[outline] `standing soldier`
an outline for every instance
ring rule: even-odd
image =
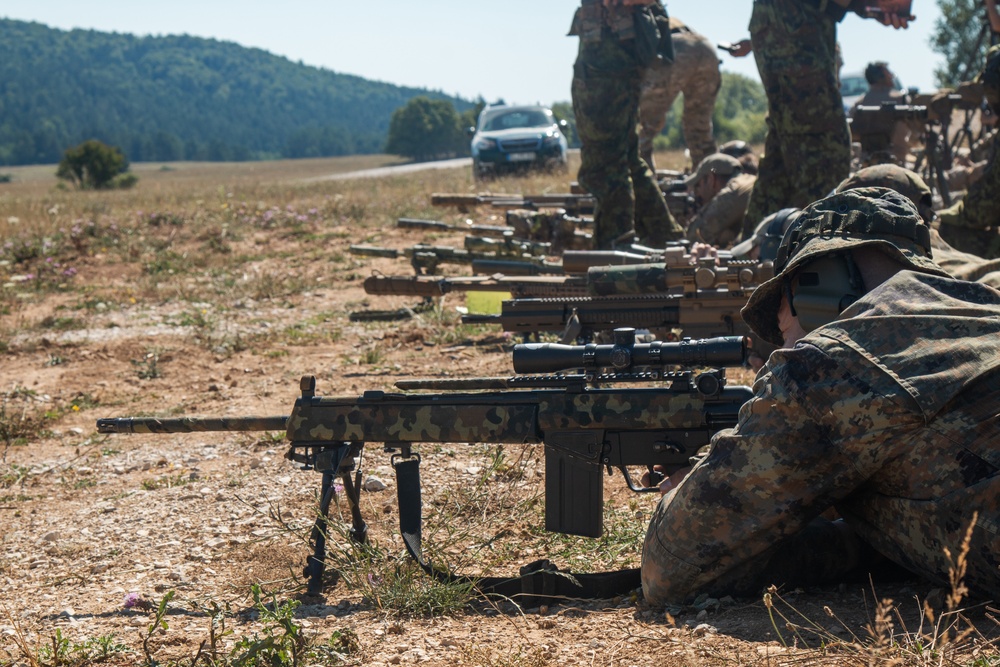
[[[642,73],[659,57],[672,58],[669,33],[661,36],[651,6],[660,4],[655,0],[583,0],[573,19],[570,35],[578,36],[580,41],[572,85],[573,104],[581,146],[581,165],[577,180],[596,199],[594,240],[597,248],[610,249],[617,243],[629,243],[637,233],[644,243],[657,245],[683,237],[683,230],[672,217],[652,171],[639,156],[637,130],[639,95]]]
[[[639,105],[639,118],[641,125],[639,140],[640,154],[651,169],[655,169],[652,155],[654,138],[663,130],[668,114],[678,94],[683,93],[683,109],[682,124],[684,139],[694,165],[698,165],[705,157],[716,152],[716,143],[713,137],[712,117],[716,98],[721,82],[719,63],[715,49],[708,39],[692,30],[676,18],[662,18],[659,30],[668,30],[672,35],[674,63],[659,59],[646,70]]]
[[[838,85],[836,26],[850,8],[860,4],[858,11],[864,16],[874,9],[872,16],[884,24],[905,29],[908,19],[888,10],[880,11],[880,0],[854,4],[849,0],[755,0],[749,27],[753,51],[768,100],[767,134],[764,153],[743,227],[743,237],[747,238],[766,215],[786,207],[802,208],[830,192],[850,171],[851,141]]]

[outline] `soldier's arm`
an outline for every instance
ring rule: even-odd
[[[702,592],[717,594],[748,594],[747,586],[759,584],[762,576],[776,579],[762,585],[782,583],[783,565],[795,568],[796,558],[816,556],[814,535],[819,534],[826,547],[839,555],[829,565],[834,571],[806,574],[837,576],[851,567],[848,554],[858,543],[842,525],[829,525],[818,519],[821,513],[862,485],[894,450],[895,443],[884,443],[884,430],[919,419],[911,410],[877,394],[870,385],[852,379],[842,357],[835,360],[810,344],[774,353],[768,363],[770,371],[760,374],[754,388],[756,397],[742,407],[738,427],[717,435],[708,454],[677,487],[661,500],[647,532],[643,551],[642,576],[645,597],[652,603],[680,603]],[[788,546],[798,547],[798,554],[789,552]]]
[[[689,225],[686,237],[693,242],[701,242],[722,248],[727,247],[739,236],[745,212],[747,197],[741,195],[728,183],[702,208]]]

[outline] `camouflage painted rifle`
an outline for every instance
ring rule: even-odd
[[[543,332],[560,333],[563,344],[592,339],[595,335],[622,327],[646,329],[662,340],[678,339],[677,329],[684,337],[699,338],[718,336],[746,335],[748,329],[741,319],[740,311],[747,301],[752,289],[732,291],[725,289],[713,289],[684,294],[646,294],[606,297],[531,298],[502,301],[500,315],[472,314],[461,316],[464,324],[498,324],[504,331],[528,336]]]
[[[558,253],[567,248],[586,249],[592,247],[592,234],[577,228],[592,223],[592,220],[569,216],[561,211],[535,211],[524,209],[513,209],[506,212],[506,225],[462,224],[452,224],[440,221],[403,218],[397,219],[397,227],[404,229],[415,229],[441,231],[464,231],[487,237],[510,237],[551,244],[552,251]]]
[[[509,293],[512,298],[548,297],[609,296],[676,292],[691,293],[701,289],[713,289],[724,287],[732,291],[754,287],[773,275],[773,265],[769,262],[761,264],[751,261],[729,260],[717,267],[711,259],[695,265],[669,266],[665,263],[650,263],[622,266],[601,265],[588,267],[585,274],[578,273],[558,276],[508,276],[504,275],[455,277],[422,275],[418,276],[400,276],[372,275],[364,280],[365,293],[376,295],[418,296],[427,298],[440,297],[453,292],[480,291]]]
[[[408,257],[417,274],[436,273],[440,264],[472,264],[477,261],[503,260],[508,261],[515,260],[520,263],[561,272],[559,267],[548,262],[545,257],[549,249],[545,245],[508,238],[501,240],[468,236],[465,244],[475,249],[418,244],[402,250],[366,245],[351,244],[348,251],[358,256],[391,258]],[[490,250],[482,250],[485,246]]]
[[[544,208],[559,208],[571,215],[593,215],[595,200],[590,194],[559,193],[530,195],[484,193],[472,195],[467,194],[433,193],[431,197],[431,204],[437,206],[455,206],[462,212],[478,206],[488,206],[512,209],[527,209],[536,210]]]
[[[401,533],[410,552],[426,569],[420,546],[420,492],[418,443],[544,444],[545,472],[545,526],[549,531],[597,537],[603,533],[603,472],[619,468],[632,491],[656,491],[638,486],[627,466],[661,465],[673,470],[681,466],[719,430],[736,424],[740,406],[752,396],[748,387],[726,386],[724,367],[743,363],[746,342],[740,338],[674,343],[634,344],[634,332],[618,332],[614,346],[518,346],[514,352],[514,366],[548,374],[571,368],[584,368],[584,373],[450,381],[414,381],[397,383],[400,389],[460,389],[437,393],[366,391],[361,397],[317,397],[315,377],[305,375],[300,382],[301,393],[288,416],[219,418],[111,418],[97,420],[99,433],[159,434],[210,431],[285,431],[290,445],[285,458],[322,473],[320,509],[311,536],[313,551],[305,569],[310,593],[319,593],[323,586],[328,510],[339,477],[352,510],[352,539],[363,543],[368,533],[359,502],[362,455],[366,443],[382,443],[396,471]],[[720,367],[698,374],[665,370],[678,364]],[[628,385],[607,386],[620,380]],[[635,387],[655,381],[662,384]]]

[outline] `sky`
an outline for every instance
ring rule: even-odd
[[[31,21],[66,30],[77,28],[141,35],[188,34],[256,47],[297,62],[387,83],[430,89],[469,99],[544,104],[570,100],[570,86],[578,39],[566,36],[577,0],[187,0],[0,0],[0,17]],[[913,0],[915,20],[908,30],[897,31],[851,14],[839,25],[838,35],[845,61],[843,74],[861,72],[869,61],[885,60],[904,85],[926,91],[934,89],[933,71],[941,58],[929,48],[929,40],[940,11],[933,0]],[[668,11],[714,42],[734,42],[746,37],[753,0],[667,0]],[[734,58],[720,51],[723,69],[759,79],[753,57]]]

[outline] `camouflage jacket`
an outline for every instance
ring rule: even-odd
[[[720,248],[727,248],[739,240],[743,222],[750,196],[757,177],[749,174],[737,174],[699,211],[689,224],[685,237],[694,242],[705,242]]]
[[[841,318],[810,333],[791,349],[773,352],[754,384],[755,397],[742,407],[737,427],[716,435],[708,454],[677,487],[661,499],[645,539],[642,569],[643,588],[648,601],[679,603],[701,592],[723,593],[732,586],[733,578],[780,552],[783,545],[833,505],[859,537],[891,560],[932,580],[946,584],[950,564],[944,549],[957,556],[975,509],[979,514],[971,537],[966,583],[973,594],[1000,597],[1000,364],[1000,293],[986,285],[903,271],[845,310]]]

